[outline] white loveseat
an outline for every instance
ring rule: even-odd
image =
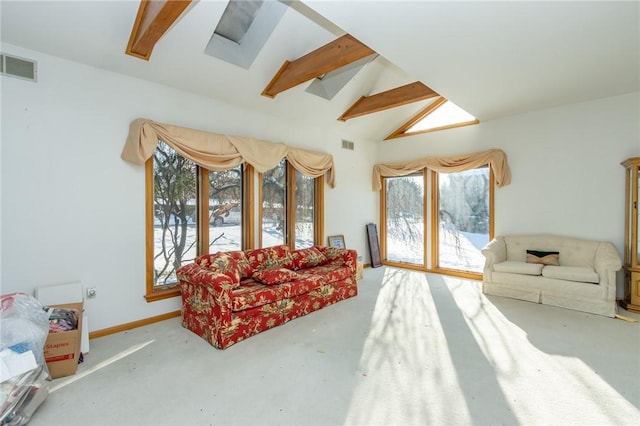
[[[616,315],[616,272],[622,268],[622,261],[614,245],[610,242],[592,241],[554,235],[516,235],[498,236],[483,248],[482,253],[486,259],[483,274],[483,294],[503,296],[612,317]],[[559,252],[559,266],[526,263],[528,250]]]

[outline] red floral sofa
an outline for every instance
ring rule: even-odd
[[[185,265],[177,270],[182,298],[182,324],[217,348],[223,349],[251,336],[337,302],[357,295],[356,267],[357,263],[357,254],[355,250],[319,246],[291,251],[287,245],[243,251],[221,252],[200,256],[191,264]]]

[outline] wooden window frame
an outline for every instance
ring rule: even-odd
[[[145,246],[146,276],[145,301],[151,302],[179,296],[180,292],[178,283],[160,288],[154,286],[154,207],[154,184],[153,167],[154,157],[152,156],[145,162],[145,234],[146,242]],[[197,252],[198,256],[209,253],[209,226],[201,226],[201,220],[208,222],[209,212],[209,170],[197,165],[197,186],[196,191],[198,195],[197,222],[197,235],[198,239]],[[245,164],[242,169],[242,218],[241,243],[243,249],[253,247],[254,239],[253,221],[254,167]]]

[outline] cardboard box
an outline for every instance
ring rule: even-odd
[[[77,329],[63,332],[49,333],[44,348],[44,357],[52,379],[72,375],[76,373],[80,354],[82,332],[83,302],[77,303],[54,305],[49,305],[49,307],[67,309],[73,309],[77,311],[78,325]]]

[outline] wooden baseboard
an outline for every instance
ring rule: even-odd
[[[120,332],[129,330],[165,320],[172,318],[177,317],[181,315],[181,311],[179,309],[178,311],[170,312],[156,316],[128,323],[123,324],[116,326],[94,331],[89,333],[89,339],[97,338]]]

